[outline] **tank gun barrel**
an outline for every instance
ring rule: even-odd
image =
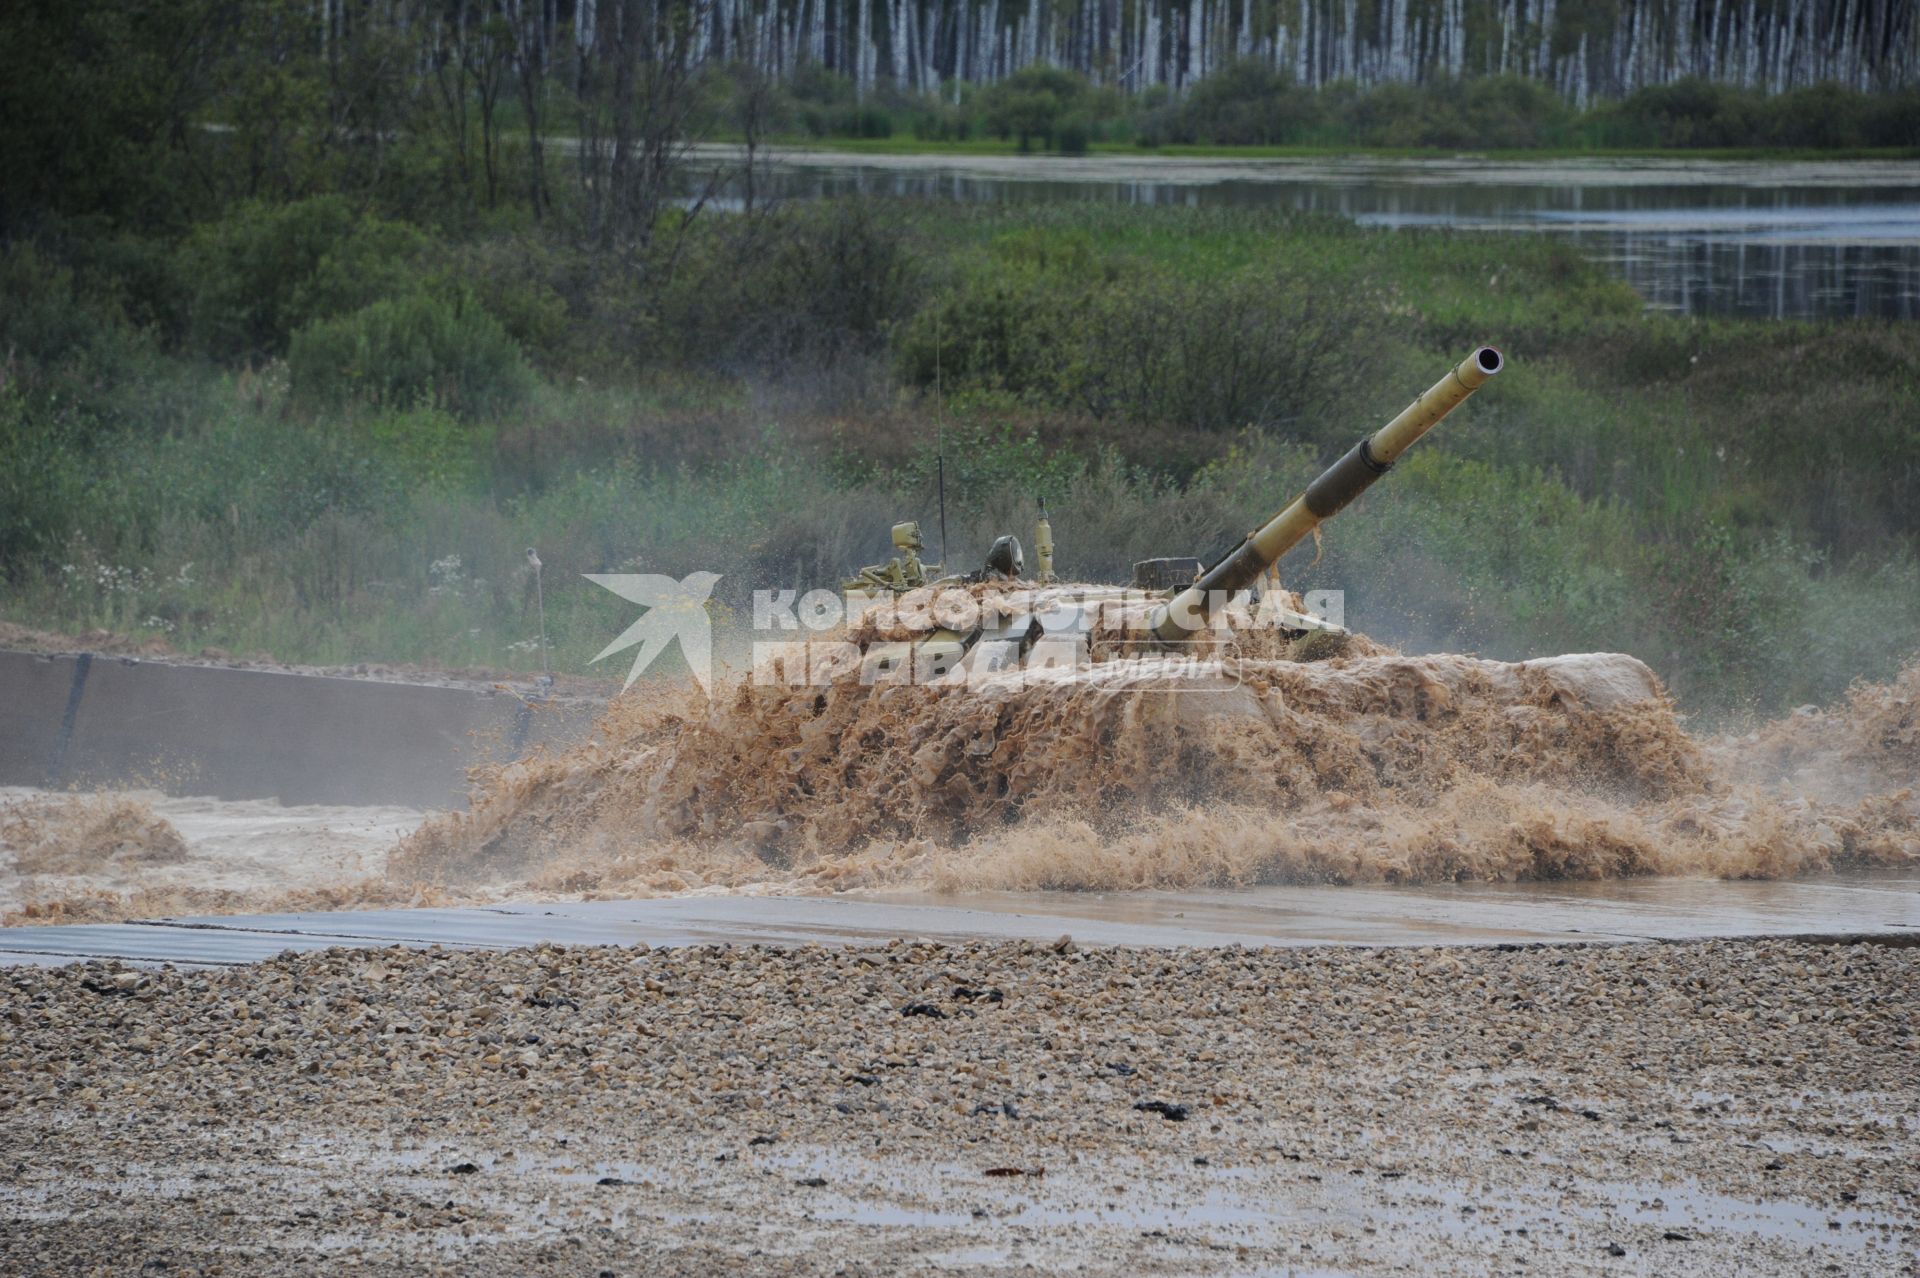
[[[1249,587],[1286,553],[1370,486],[1417,440],[1502,368],[1504,361],[1499,350],[1482,345],[1382,428],[1371,434],[1315,479],[1303,493],[1171,600],[1154,611],[1149,626],[1161,640],[1176,641],[1205,626],[1212,606]]]

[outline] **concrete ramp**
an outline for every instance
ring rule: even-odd
[[[438,809],[463,803],[467,770],[479,764],[514,759],[540,743],[569,742],[583,738],[600,706],[592,701],[548,699],[531,682],[517,685],[409,682],[75,654],[0,653],[0,784],[57,788],[137,785],[166,792],[232,799],[271,798],[290,804],[399,805]]]
[[[1920,873],[1760,883],[1656,879],[1587,884],[1494,884],[1423,887],[1274,887],[1227,891],[1126,893],[995,893],[960,897],[890,894],[795,897],[708,896],[634,900],[504,904],[484,907],[196,917],[131,923],[0,928],[0,966],[112,959],[148,965],[223,966],[255,962],[287,951],[390,946],[501,949],[534,945],[873,944],[901,938],[1053,941],[1065,933],[1079,944],[1157,947],[1276,946],[1528,945],[1742,937],[1792,937],[1830,941],[1920,945]]]

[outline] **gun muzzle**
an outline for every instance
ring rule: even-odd
[[[1383,427],[1361,441],[1311,483],[1301,495],[1212,566],[1191,585],[1153,613],[1149,625],[1158,638],[1172,643],[1188,637],[1208,624],[1212,608],[1251,585],[1282,556],[1372,485],[1412,444],[1503,368],[1504,360],[1498,349],[1483,345]]]

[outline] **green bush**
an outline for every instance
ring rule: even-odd
[[[1048,448],[1034,431],[1020,431],[1010,424],[976,420],[957,423],[942,435],[922,435],[906,469],[907,473],[933,474],[944,456],[945,476],[954,513],[978,515],[994,510],[996,504],[1022,505],[1041,499],[1056,501],[1075,491],[1089,471],[1089,459],[1069,451]]]
[[[19,242],[0,252],[0,379],[24,392],[29,413],[64,433],[71,444],[85,448],[117,426],[136,425],[149,432],[168,429],[197,407],[195,388],[202,372],[167,358],[150,329],[135,324],[127,315],[124,281],[108,273],[96,254],[76,253],[85,265],[77,268],[32,242]]]
[[[947,391],[1004,390],[1048,400],[1058,386],[1061,346],[1076,318],[1074,302],[1088,292],[1088,281],[1070,282],[1070,278],[1000,260],[975,264],[910,319],[899,340],[901,371],[909,383],[928,389],[939,387]],[[1056,291],[1055,281],[1071,286],[1067,294]]]
[[[241,205],[221,220],[198,226],[182,248],[182,272],[192,285],[188,322],[195,344],[207,354],[226,360],[253,360],[286,352],[291,334],[309,323],[353,311],[404,286],[410,261],[424,244],[420,233],[410,226],[356,213],[343,197],[326,195],[277,206],[257,202]]]
[[[410,492],[426,489],[456,489],[471,482],[478,474],[486,436],[443,408],[419,407],[408,410],[381,413],[360,423],[367,451],[402,490]]]
[[[1384,308],[1367,286],[1272,262],[1242,267],[1218,278],[1199,278],[1144,261],[1098,256],[1087,240],[1032,232],[1011,234],[911,319],[900,339],[901,370],[912,383],[930,388],[937,378],[948,392],[1002,391],[1033,405],[1091,415],[1095,419],[1221,432],[1315,423],[1323,409],[1351,398],[1377,369]]]
[[[998,137],[1016,137],[1020,152],[1028,152],[1036,140],[1048,151],[1060,146],[1062,128],[1090,98],[1088,81],[1077,73],[1039,64],[1019,71],[987,88],[981,95],[988,129]],[[1079,151],[1085,151],[1089,127],[1083,118],[1071,138]]]
[[[112,311],[117,321],[162,346],[176,345],[185,332],[188,281],[181,276],[176,241],[124,231],[102,234],[90,228],[64,227],[42,238],[46,251],[70,266],[91,304]]]
[[[1920,87],[1911,87],[1904,90],[1875,95],[1868,102],[1863,123],[1866,144],[1871,146],[1913,148],[1920,147]]]
[[[1062,155],[1084,155],[1089,152],[1094,130],[1094,125],[1089,115],[1082,111],[1075,111],[1067,115],[1059,124],[1056,131],[1057,148]]]
[[[1310,91],[1296,85],[1289,74],[1256,61],[1238,61],[1194,85],[1185,96],[1140,109],[1140,140],[1149,144],[1267,145],[1354,144],[1402,148],[1525,148],[1549,145],[1564,132],[1573,112],[1548,86],[1521,76],[1495,76],[1412,84],[1388,82],[1363,90],[1345,83]]]
[[[1597,113],[1609,141],[1617,145],[1688,147],[1719,147],[1756,143],[1761,132],[1757,95],[1743,95],[1739,91],[1698,79],[1689,79],[1641,90],[1622,101]]]
[[[1188,94],[1152,114],[1142,136],[1151,135],[1154,142],[1203,143],[1218,145],[1269,145],[1301,142],[1319,119],[1319,101],[1312,92],[1297,88],[1288,74],[1268,69],[1262,62],[1239,60],[1196,84]]]
[[[882,351],[894,324],[912,311],[922,295],[920,277],[903,227],[875,205],[850,201],[787,208],[750,222],[714,227],[683,249],[683,261],[658,300],[660,338],[673,345],[662,353],[694,366],[745,369],[779,375],[808,363]]]
[[[288,360],[294,398],[311,406],[339,406],[356,403],[391,409],[405,409],[428,405],[472,418],[499,412],[523,403],[535,381],[522,353],[498,321],[469,298],[447,300],[414,293],[401,298],[380,300],[348,316],[314,322],[294,335]]]
[[[30,241],[9,245],[0,257],[0,347],[8,358],[27,361],[30,373],[61,367],[86,377],[109,378],[125,375],[125,364],[142,342],[130,329],[117,302],[100,288],[83,286],[70,267],[52,258]]]
[[[1097,417],[1229,431],[1248,426],[1311,426],[1318,410],[1347,401],[1377,367],[1380,327],[1366,290],[1350,291],[1294,269],[1250,268],[1219,282],[1195,282],[1167,274],[1145,274],[1102,291],[1086,308],[1084,328],[1065,367],[1062,390]]]
[[[572,321],[571,292],[584,304],[585,283],[594,275],[592,263],[581,253],[543,237],[516,235],[481,240],[456,246],[439,254],[424,286],[433,294],[454,297],[466,291],[495,319],[526,354],[546,368],[564,368],[583,352],[583,336]]]
[[[1867,95],[1832,84],[1820,84],[1771,95],[1694,78],[1638,91],[1620,102],[1595,107],[1584,126],[1593,139],[1606,145],[1681,148],[1774,147],[1804,149],[1920,146],[1920,89],[1909,88]]]
[[[1571,123],[1573,116],[1571,107],[1543,82],[1514,74],[1441,82],[1427,86],[1428,99],[1457,101],[1467,132],[1455,145],[1477,149],[1534,148],[1555,145]]]
[[[917,140],[935,142],[964,142],[973,135],[973,119],[964,108],[936,100],[912,116],[912,134]]]

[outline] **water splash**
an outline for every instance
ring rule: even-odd
[[[1920,749],[1915,743],[1920,664],[1889,685],[1861,686],[1833,710],[1802,712],[1743,738],[1690,738],[1650,672],[1632,657],[1604,654],[1513,664],[1454,657],[1363,656],[1312,664],[1265,660],[1199,680],[1152,659],[1012,676],[980,689],[843,684],[798,690],[740,687],[708,708],[659,696],[617,702],[593,744],[500,769],[481,784],[471,812],[428,824],[397,851],[389,871],[398,882],[576,892],[811,891],[902,885],[946,890],[1227,886],[1271,882],[1360,883],[1705,875],[1758,878],[1920,863]]]

